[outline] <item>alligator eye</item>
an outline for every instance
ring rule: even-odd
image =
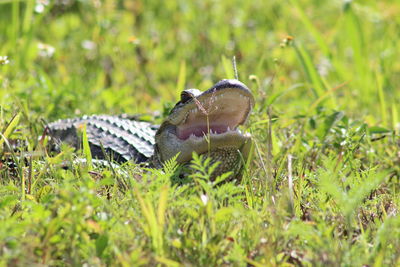
[[[181,92],[181,96],[180,103],[185,103],[190,100],[194,98],[200,94],[201,94],[201,91],[197,89],[187,89]]]

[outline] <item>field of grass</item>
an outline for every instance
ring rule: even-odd
[[[216,1],[42,0],[0,0],[0,266],[109,266],[400,266],[400,4],[397,0],[331,1],[326,0]],[[231,61],[236,56],[239,79],[251,89],[256,99],[256,105],[245,129],[252,134],[255,147],[240,184],[226,183],[217,187],[209,181],[208,166],[199,159],[193,162],[199,170],[186,185],[172,184],[177,164],[171,162],[162,170],[144,170],[133,164],[127,164],[118,169],[93,167],[74,161],[67,171],[61,165],[85,154],[65,146],[60,154],[49,153],[40,140],[45,122],[87,114],[138,114],[159,124],[178,98],[181,90],[187,88],[207,89],[221,79],[234,77]]]

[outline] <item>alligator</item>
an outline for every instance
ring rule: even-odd
[[[148,122],[133,120],[124,116],[96,115],[61,120],[48,124],[47,128],[51,137],[59,142],[65,142],[77,148],[81,147],[80,134],[76,131],[85,125],[92,156],[99,159],[104,159],[107,155],[117,162],[133,161],[137,163],[147,162],[150,166],[160,168],[164,162],[174,157],[178,163],[183,164],[189,163],[194,152],[211,158],[211,163],[221,161],[214,173],[213,177],[231,170],[236,177],[242,166],[243,160],[247,158],[251,144],[251,137],[249,133],[242,133],[237,127],[245,124],[254,105],[254,98],[248,87],[238,80],[229,80],[225,79],[217,83],[209,89],[203,92],[197,89],[189,89],[182,91],[180,99],[159,127],[155,126]]]

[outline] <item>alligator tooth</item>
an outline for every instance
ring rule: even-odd
[[[230,127],[228,125],[227,130],[227,131],[231,131]]]
[[[187,118],[189,115],[187,112],[184,116],[184,117],[181,121],[181,123],[185,123],[187,119]],[[190,112],[190,111],[189,110],[189,112]]]

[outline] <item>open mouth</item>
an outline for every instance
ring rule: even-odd
[[[181,99],[175,106],[170,113],[166,121],[161,125],[156,134],[155,139],[158,158],[162,161],[168,160],[178,154],[177,161],[181,163],[191,160],[193,152],[200,154],[227,148],[236,149],[240,150],[245,145],[250,144],[251,140],[250,134],[241,132],[238,128],[241,125],[245,124],[254,105],[254,98],[250,90],[242,83],[237,80],[222,80],[208,90],[204,92],[194,89],[189,89],[182,92]]]
[[[190,138],[199,138],[210,135],[211,137],[234,131],[240,134],[240,132],[237,127],[245,122],[251,108],[251,99],[240,91],[227,94],[216,93],[207,99],[194,101],[192,106],[187,113],[186,119],[180,124],[176,126],[176,131],[177,137],[181,140],[186,140]]]

